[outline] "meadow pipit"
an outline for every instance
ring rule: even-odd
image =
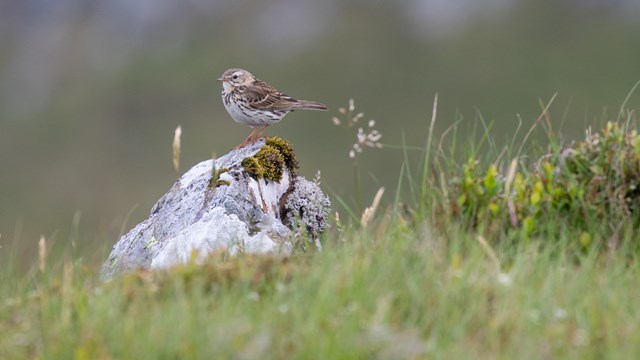
[[[295,99],[279,91],[263,81],[258,79],[246,70],[232,68],[227,70],[216,80],[223,82],[222,99],[226,109],[235,122],[255,128],[244,142],[239,144],[236,148],[255,143],[267,127],[280,121],[288,113],[297,109],[310,110],[327,110],[326,106],[319,102]]]

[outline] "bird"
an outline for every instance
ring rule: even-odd
[[[327,106],[319,102],[306,100],[298,100],[283,93],[256,77],[248,71],[237,68],[229,68],[217,80],[222,82],[222,99],[225,109],[236,123],[247,125],[254,129],[244,142],[235,147],[237,149],[257,142],[266,128],[273,124],[280,122],[285,115],[295,110],[328,110]]]

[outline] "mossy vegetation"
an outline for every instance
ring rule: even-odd
[[[208,187],[211,188],[215,188],[222,185],[227,185],[227,186],[231,184],[231,182],[227,180],[223,180],[219,179],[220,175],[229,171],[229,169],[225,167],[223,167],[219,169],[217,169],[215,165],[215,161],[214,159],[213,164],[212,175],[210,179]]]
[[[299,168],[299,164],[295,156],[294,150],[291,144],[285,140],[281,138],[277,137],[271,137],[266,139],[266,145],[276,149],[281,153],[284,159],[287,169],[292,173]]]
[[[267,138],[265,145],[255,155],[243,159],[242,164],[246,172],[256,179],[263,179],[277,182],[281,181],[285,166],[292,174],[299,167],[293,148],[289,142],[277,137]]]
[[[228,180],[226,180],[218,179],[215,183],[215,187],[222,186],[228,186],[232,183]]]

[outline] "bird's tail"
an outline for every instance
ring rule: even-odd
[[[297,106],[295,107],[299,109],[312,110],[328,110],[327,106],[319,102],[313,101],[303,100],[299,100]]]

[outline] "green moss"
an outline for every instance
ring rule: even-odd
[[[262,178],[273,181],[279,182],[282,178],[285,165],[292,174],[298,165],[293,149],[289,143],[279,138],[269,138],[264,146],[253,156],[243,159],[242,164],[245,169],[253,178],[258,179]]]
[[[253,178],[258,179],[262,178],[278,182],[281,180],[283,174],[285,163],[283,155],[276,149],[270,146],[264,146],[258,153],[251,157],[246,158],[241,162],[245,169]]]
[[[222,186],[228,186],[232,183],[231,182],[227,180],[222,180],[220,179],[216,181],[215,186],[215,187]]]
[[[294,172],[300,165],[296,159],[294,150],[291,144],[285,140],[281,138],[277,137],[266,138],[266,145],[272,147],[276,149],[281,153],[284,158],[285,164],[290,172]]]
[[[255,178],[259,178],[263,177],[263,172],[262,167],[259,162],[255,156],[251,156],[253,157],[248,157],[242,160],[242,165],[245,169],[246,172],[250,175]]]

